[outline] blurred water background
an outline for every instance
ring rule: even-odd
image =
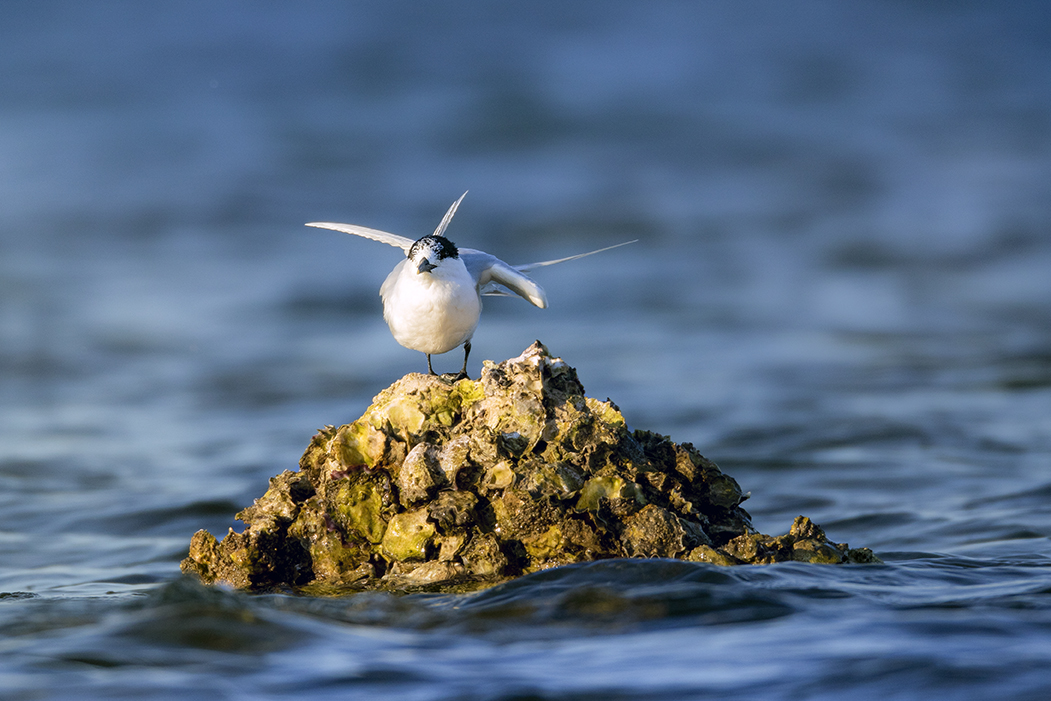
[[[0,698],[254,698],[524,699],[1046,699],[1051,693],[1051,27],[1044,2],[508,2],[8,2],[0,6]],[[382,321],[377,289],[400,252],[373,242],[302,226],[308,220],[348,221],[415,237],[431,232],[450,202],[470,189],[448,236],[516,264],[554,258],[638,237],[636,245],[536,273],[552,302],[543,312],[517,299],[487,299],[470,369],[516,355],[537,338],[575,367],[590,395],[615,400],[631,424],[692,442],[753,494],[747,506],[761,532],[783,534],[797,514],[811,516],[835,540],[873,548],[887,564],[860,568],[790,565],[726,570],[693,563],[609,562],[542,573],[479,595],[314,599],[206,590],[180,578],[177,565],[197,528],[221,534],[278,471],[293,468],[316,428],[354,420],[381,388],[424,365],[424,356],[397,346]],[[459,368],[459,354],[435,357],[439,371]]]

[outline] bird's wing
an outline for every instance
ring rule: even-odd
[[[332,230],[359,236],[400,248],[407,253],[414,241],[406,237],[382,231],[360,226],[347,224],[326,222],[312,222],[305,225],[312,227]]]
[[[507,295],[508,293],[500,289],[498,285],[503,286],[540,308],[547,308],[547,299],[544,290],[534,281],[514,267],[485,252],[461,248],[459,255],[472,278],[476,281],[480,294],[491,295]]]
[[[631,241],[625,242],[584,253],[558,259],[513,266],[514,269],[521,272],[527,272],[537,268],[574,260],[627,245],[637,242],[637,239]]]
[[[312,222],[305,225],[312,227],[333,230],[366,238],[400,248],[407,253],[415,240],[387,232],[356,225],[327,222]],[[468,192],[465,192],[460,198],[453,203],[446,213],[432,236],[442,236],[452,219],[459,205]]]
[[[466,190],[450,207],[446,213],[438,226],[432,235],[436,237],[443,235],[445,230],[456,212],[459,205],[468,192]]]

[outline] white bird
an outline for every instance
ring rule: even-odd
[[[431,355],[445,353],[461,345],[464,349],[464,366],[455,379],[467,378],[467,362],[471,347],[471,339],[480,319],[482,295],[506,296],[513,292],[540,308],[548,307],[545,291],[524,273],[535,268],[573,260],[635,242],[631,241],[560,259],[515,266],[511,266],[492,255],[478,250],[458,247],[443,235],[466,192],[449,209],[434,232],[415,241],[402,236],[361,226],[328,222],[312,222],[305,225],[356,235],[400,248],[406,252],[406,259],[398,263],[380,287],[384,318],[394,338],[403,346],[426,354],[429,374],[436,375],[431,365]]]

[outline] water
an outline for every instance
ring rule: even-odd
[[[344,698],[355,695],[408,699],[873,698],[1045,699],[1051,690],[1051,162],[1051,50],[1043,4],[925,3],[535,3],[465,8],[456,4],[189,3],[6,3],[0,14],[0,698]],[[537,273],[553,304],[543,312],[511,298],[488,300],[470,369],[515,355],[537,338],[577,368],[589,395],[614,398],[632,425],[691,441],[753,493],[747,505],[763,533],[783,534],[798,513],[812,517],[836,540],[874,548],[886,565],[836,568],[793,564],[727,570],[683,562],[607,562],[541,573],[477,595],[314,599],[208,590],[180,578],[177,564],[198,527],[221,534],[275,473],[292,468],[317,427],[354,420],[377,392],[424,360],[394,343],[380,317],[377,290],[397,250],[301,226],[311,220],[351,221],[410,235],[428,232],[462,190],[470,189],[449,236],[517,263],[552,258],[639,237],[633,246]],[[439,371],[460,366],[453,354],[435,358]]]

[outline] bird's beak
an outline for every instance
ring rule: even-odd
[[[421,274],[429,272],[437,266],[433,264],[427,259],[423,258],[418,265],[417,272]]]

